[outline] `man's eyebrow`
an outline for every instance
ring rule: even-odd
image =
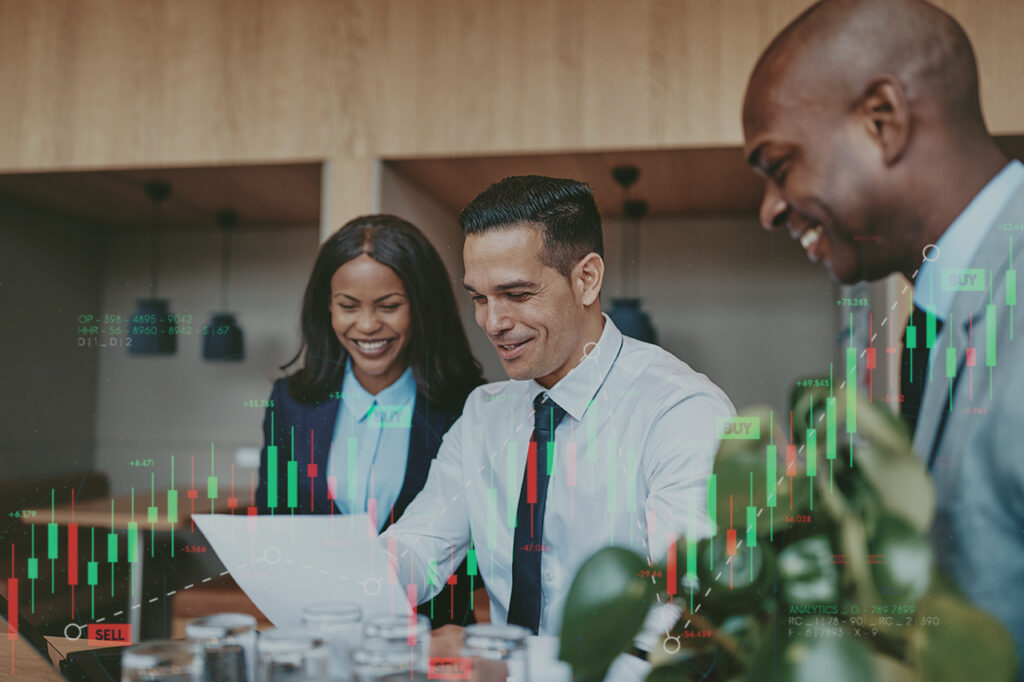
[[[511,282],[500,284],[495,286],[496,291],[504,291],[523,288],[536,288],[536,283],[525,280],[516,280]]]
[[[515,289],[526,288],[530,289],[538,287],[536,283],[526,280],[516,280],[511,282],[495,285],[494,290],[500,292]],[[469,292],[474,294],[478,293],[472,286],[465,282],[463,282],[463,287]]]
[[[750,154],[747,159],[749,165],[755,168],[760,168],[763,163],[761,156],[764,149],[768,144],[767,142],[763,142],[754,149]]]

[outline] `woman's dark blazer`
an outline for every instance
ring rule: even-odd
[[[317,404],[301,403],[289,395],[287,379],[283,378],[275,381],[263,422],[264,444],[262,451],[255,505],[261,514],[271,513],[268,501],[268,444],[277,446],[277,504],[273,514],[293,513],[288,504],[286,462],[290,461],[293,448],[298,464],[296,514],[321,514],[340,513],[328,497],[327,482],[327,466],[340,400],[337,394]],[[392,510],[380,510],[379,513],[389,513],[384,529],[400,517],[408,505],[425,484],[431,462],[435,458],[444,434],[459,416],[460,412],[442,408],[427,400],[421,392],[417,391],[413,413],[406,470],[400,493]],[[442,592],[429,603],[420,606],[420,611],[430,616],[434,627],[452,623],[462,625],[474,622],[470,604],[469,580],[464,561]]]

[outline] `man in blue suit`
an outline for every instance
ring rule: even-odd
[[[976,61],[966,33],[949,15],[921,0],[826,0],[813,5],[775,38],[755,66],[745,97],[743,121],[748,160],[767,182],[759,216],[765,229],[784,228],[841,283],[875,280],[899,271],[914,283],[916,357],[905,351],[901,386],[903,412],[914,431],[914,447],[934,475],[938,501],[933,537],[939,563],[975,603],[996,615],[1010,631],[1024,661],[1024,459],[1019,448],[1024,436],[1024,316],[1013,314],[1018,287],[1016,274],[1024,264],[1024,165],[1006,158],[987,131],[981,112]]]

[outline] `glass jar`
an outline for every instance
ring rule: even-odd
[[[249,614],[235,613],[222,613],[194,619],[187,624],[185,630],[186,636],[201,647],[204,662],[205,680],[228,682],[256,682],[256,619]]]
[[[356,676],[362,682],[386,682],[402,680],[427,680],[430,639],[430,620],[424,615],[419,615],[414,618],[408,617],[377,616],[368,620],[364,627],[362,641],[353,655]]]
[[[526,628],[516,625],[488,624],[473,624],[466,627],[462,656],[480,660],[470,664],[486,666],[498,663],[504,666],[507,678],[516,682],[528,682],[527,665],[527,642],[532,633]]]
[[[302,626],[321,634],[333,649],[330,671],[331,678],[338,680],[350,680],[354,678],[354,671],[352,663],[352,652],[358,648],[362,637],[362,609],[357,603],[340,601],[309,605],[302,610]]]
[[[295,682],[299,680],[320,679],[328,679],[332,649],[320,634],[304,628],[284,628],[271,630],[261,633],[257,645],[258,672],[257,682]]]
[[[139,643],[125,650],[121,657],[121,682],[201,682],[203,673],[203,662],[200,649],[195,643],[185,640],[153,640]]]

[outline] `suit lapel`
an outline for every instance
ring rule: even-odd
[[[914,449],[928,461],[932,460],[942,443],[946,421],[942,413],[962,401],[956,400],[957,394],[973,391],[970,379],[960,381],[963,372],[982,371],[987,365],[987,332],[985,322],[990,300],[998,309],[1006,304],[1005,298],[999,301],[996,292],[1003,292],[1007,270],[1024,248],[1024,236],[1012,239],[1013,232],[997,229],[999,225],[1024,213],[1024,188],[1016,193],[991,226],[986,226],[987,232],[971,264],[971,269],[980,269],[985,277],[985,287],[980,291],[957,291],[946,326],[932,353],[931,377],[926,386],[914,439]],[[940,270],[941,286],[948,286],[950,274]],[[974,366],[970,367],[967,362],[968,347],[974,348]],[[955,377],[947,377],[950,362],[955,363]],[[954,402],[949,401],[951,383],[954,391]]]

